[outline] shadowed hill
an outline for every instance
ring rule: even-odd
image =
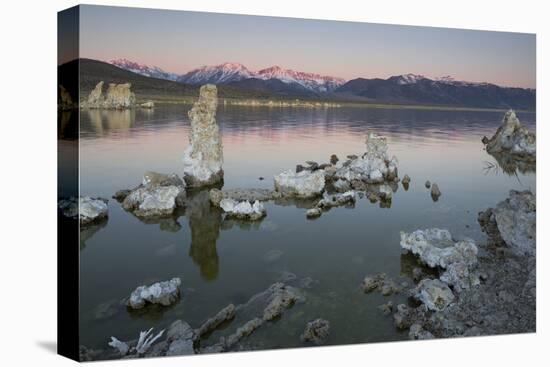
[[[78,85],[73,76],[79,74],[75,71],[79,70],[80,80],[80,100],[85,99],[93,88],[101,81],[107,83],[131,83],[133,92],[135,93],[138,100],[151,99],[159,101],[185,99],[191,97],[196,98],[199,93],[199,86],[195,86],[183,83],[143,76],[126,70],[121,69],[113,65],[100,61],[88,59],[80,59],[68,62],[58,67],[59,83],[65,87],[74,99],[77,93],[76,89]],[[271,94],[258,91],[252,91],[242,90],[235,87],[223,86],[218,86],[218,95],[223,98],[269,98]]]

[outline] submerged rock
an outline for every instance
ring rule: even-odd
[[[450,288],[445,283],[438,279],[424,279],[417,286],[415,297],[425,305],[429,310],[436,311],[442,311],[456,298]]]
[[[273,200],[281,198],[281,194],[276,191],[268,189],[258,189],[260,188],[252,189],[245,188],[227,189],[221,190],[213,188],[209,191],[209,195],[211,203],[215,206],[220,206],[221,199],[231,199],[237,201],[247,201],[251,202],[260,201],[260,202]]]
[[[118,200],[122,200],[122,206],[125,210],[133,212],[137,217],[143,217],[166,216],[172,214],[177,207],[184,207],[186,195],[185,188],[185,183],[175,174],[167,175],[154,172],[146,172],[141,185],[132,190],[120,190],[114,195]]]
[[[418,255],[421,261],[430,267],[440,267],[444,269],[453,263],[462,262],[470,266],[476,263],[478,250],[473,240],[467,238],[457,242],[453,241],[450,231],[443,229],[432,228],[424,230],[417,230],[411,233],[401,232],[401,239],[400,244],[403,249],[411,251],[413,254]]]
[[[264,324],[264,320],[259,318],[255,318],[250,320],[240,327],[232,334],[224,338],[222,336],[220,344],[223,346],[223,350],[232,348],[234,346],[241,340],[247,336],[251,335],[254,331]]]
[[[312,342],[318,345],[323,344],[328,338],[330,330],[330,325],[329,321],[320,318],[307,323],[304,331],[301,336],[301,340],[304,342]]]
[[[347,192],[330,195],[325,193],[322,199],[317,203],[316,208],[329,209],[333,207],[341,206],[355,203],[356,199],[356,195],[355,191],[347,191]]]
[[[248,201],[241,201],[239,202],[232,199],[222,199],[220,202],[220,207],[222,208],[229,218],[239,219],[246,220],[258,220],[262,218],[266,215],[266,211],[263,205],[257,200],[252,204]]]
[[[197,338],[200,338],[209,333],[213,331],[223,323],[233,319],[235,316],[235,312],[236,310],[234,304],[230,304],[220,311],[214,316],[205,321],[195,332]]]
[[[184,169],[184,179],[189,186],[196,187],[212,185],[219,183],[223,180],[223,153],[222,140],[218,125],[215,118],[218,102],[216,85],[206,84],[201,87],[198,101],[194,104],[192,109],[188,112],[191,128],[189,139],[189,144],[184,153],[183,161]]]
[[[162,282],[155,283],[149,286],[144,285],[137,288],[132,293],[127,303],[128,306],[134,309],[140,309],[146,306],[146,304],[159,304],[164,306],[168,306],[174,303],[179,299],[181,280],[180,278],[174,278],[170,280]]]
[[[411,180],[411,179],[408,174],[405,174],[402,180],[403,185],[404,184],[408,184],[406,185],[410,184]]]
[[[140,104],[140,107],[143,108],[147,109],[151,109],[155,107],[155,105],[153,101],[150,100]]]
[[[275,190],[285,196],[304,198],[308,198],[318,196],[324,191],[325,183],[325,174],[324,170],[317,170],[313,172],[305,170],[296,173],[289,170],[279,174],[274,177],[275,185]]]
[[[81,198],[72,197],[67,199],[63,199],[58,202],[58,207],[63,216],[73,219],[78,219],[82,228],[92,224],[99,223],[107,219],[108,215],[108,205],[107,207],[108,200],[101,198],[94,198],[86,196]]]
[[[513,251],[519,255],[534,255],[536,252],[536,196],[529,191],[519,191],[511,190],[507,199],[497,204],[496,208],[490,208],[483,212],[479,213],[478,219],[482,228],[491,238],[495,244],[505,244]]]
[[[536,135],[530,131],[520,123],[513,110],[509,110],[503,117],[502,124],[498,129],[493,137],[486,142],[486,149],[488,153],[508,153],[520,159],[530,160],[534,160],[536,156]]]
[[[322,210],[319,208],[311,208],[306,211],[306,217],[310,219],[312,219],[320,217],[322,213]]]
[[[271,295],[269,299],[269,302],[265,308],[263,314],[263,320],[268,321],[272,320],[276,318],[282,314],[284,310],[290,307],[296,302],[302,299],[302,297],[294,287],[284,285],[283,283],[275,283],[270,287]]]
[[[437,184],[435,183],[433,183],[431,187],[431,196],[433,200],[433,201],[437,201],[441,195],[441,193]]]
[[[388,296],[394,293],[398,293],[403,289],[398,285],[384,273],[379,273],[374,275],[367,275],[362,282],[361,287],[365,293],[369,293],[378,290],[383,296]]]
[[[431,183],[428,179],[425,183],[425,187],[429,189],[431,187]]]

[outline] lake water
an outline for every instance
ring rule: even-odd
[[[431,227],[448,228],[456,238],[467,236],[479,241],[485,240],[476,219],[478,212],[504,199],[510,189],[535,189],[535,173],[505,173],[483,149],[481,137],[492,135],[500,123],[503,113],[487,112],[352,108],[316,109],[251,107],[233,107],[220,105],[217,116],[223,136],[225,188],[273,188],[273,175],[307,161],[328,162],[331,153],[345,159],[346,155],[364,153],[366,132],[372,130],[388,138],[389,154],[398,156],[400,177],[407,173],[413,181],[406,192],[400,184],[389,208],[382,208],[364,198],[357,201],[354,208],[334,208],[316,220],[306,220],[305,209],[294,205],[282,206],[266,203],[267,216],[259,225],[241,226],[223,222],[221,213],[208,205],[206,195],[198,193],[195,207],[175,220],[143,222],[123,210],[114,199],[109,200],[109,222],[83,236],[80,254],[81,343],[89,347],[106,349],[110,335],[123,340],[135,339],[141,330],[165,328],[176,319],[183,319],[194,327],[230,303],[241,304],[276,281],[285,271],[294,273],[299,278],[311,277],[314,281],[306,291],[307,301],[291,308],[278,321],[262,327],[247,339],[253,348],[278,348],[302,346],[300,335],[307,321],[320,317],[331,321],[330,345],[407,339],[407,335],[395,330],[391,316],[384,316],[377,307],[391,299],[397,305],[406,297],[362,293],[359,286],[365,275],[383,271],[396,280],[408,280],[414,261],[399,248],[399,232]],[[189,123],[186,111],[191,107],[181,105],[134,111],[81,111],[80,142],[80,179],[82,195],[110,197],[115,191],[140,184],[144,171],[182,174],[181,156],[188,143]],[[127,296],[139,285],[182,277],[183,298],[170,308],[130,314],[125,307],[116,306],[98,315],[98,310]],[[442,191],[440,199],[434,203],[423,183],[427,180],[437,183]],[[535,129],[535,114],[519,113],[519,119],[531,129]],[[230,326],[211,335],[212,342],[241,324],[236,319]]]

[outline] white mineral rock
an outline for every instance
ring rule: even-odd
[[[142,309],[147,303],[154,304],[159,304],[165,306],[171,305],[179,299],[180,292],[179,287],[181,284],[181,278],[174,278],[169,281],[155,283],[150,286],[146,286],[144,285],[137,288],[133,291],[128,301],[128,306],[134,309]]]
[[[519,191],[511,190],[507,199],[498,203],[496,207],[488,209],[485,214],[499,233],[492,234],[500,237],[504,243],[508,246],[516,253],[520,255],[534,255],[536,252],[536,196],[529,191]],[[486,232],[489,223],[481,224]]]
[[[418,284],[415,297],[423,303],[427,309],[434,311],[442,311],[456,298],[450,288],[445,283],[438,279],[424,279]]]
[[[395,156],[390,159],[387,154],[387,144],[385,138],[372,132],[368,134],[366,143],[367,151],[362,157],[358,157],[349,161],[349,164],[343,166],[336,171],[335,178],[348,181],[357,180],[363,181],[367,183],[381,183],[385,181],[393,181],[397,179],[397,170],[398,162]]]
[[[86,196],[85,197],[64,199],[59,201],[58,206],[64,216],[75,219],[79,219],[81,225],[84,226],[98,222],[108,217],[108,211],[107,200],[102,198],[93,198]]]
[[[238,201],[231,199],[225,199],[220,200],[220,206],[229,217],[240,219],[255,220],[260,219],[266,215],[266,211],[262,203],[257,200],[252,204],[248,201]]]
[[[172,214],[175,208],[182,205],[185,198],[185,183],[175,174],[167,175],[154,172],[147,172],[144,176],[142,184],[138,187],[132,190],[123,198],[122,205],[125,210],[131,211],[136,215],[140,217],[163,216]]]
[[[325,185],[325,174],[324,170],[317,170],[312,172],[305,170],[297,173],[290,170],[288,170],[279,174],[274,177],[276,191],[280,192],[284,196],[293,196],[302,198],[306,198],[318,196],[323,192]]]
[[[123,109],[134,107],[136,98],[134,93],[131,90],[131,83],[126,83],[120,84],[110,83],[107,90],[106,96],[103,95],[103,86],[104,82],[100,81],[90,93],[87,100],[86,106],[89,108]]]
[[[430,267],[440,267],[444,269],[453,263],[462,262],[469,266],[476,263],[478,250],[473,240],[469,239],[465,239],[457,242],[453,241],[451,234],[448,230],[433,228],[424,230],[417,230],[411,233],[401,232],[401,239],[400,243],[401,247],[419,256],[420,260]]]
[[[501,153],[503,152],[515,155],[521,158],[534,159],[536,154],[536,135],[530,131],[520,123],[513,110],[509,110],[504,116],[502,124],[492,138],[487,141],[486,148],[488,153]]]
[[[200,186],[211,185],[220,182],[223,178],[223,172],[222,168],[223,160],[223,151],[221,135],[215,118],[218,101],[217,96],[217,89],[215,85],[209,84],[201,86],[199,99],[188,113],[190,119],[191,129],[189,137],[189,145],[184,152],[183,163],[184,178],[188,185],[196,187]]]

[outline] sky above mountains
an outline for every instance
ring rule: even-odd
[[[86,5],[81,7],[80,20],[80,57],[104,60],[122,57],[150,65],[155,65],[165,70],[182,74],[203,65],[217,65],[228,61],[242,63],[255,71],[275,64],[288,68],[348,79],[382,77],[411,73],[433,76],[451,76],[458,80],[483,81],[505,86],[536,88],[536,37],[531,34],[388,25],[364,23],[251,16]]]

